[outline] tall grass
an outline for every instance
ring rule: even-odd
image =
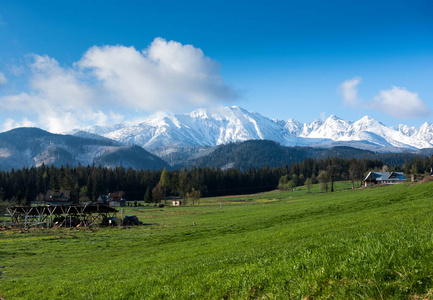
[[[333,193],[319,193],[317,187],[309,194],[305,188],[292,192],[274,192],[238,197],[203,199],[198,206],[156,208],[152,207],[126,208],[126,213],[136,213],[147,225],[139,227],[85,230],[53,229],[20,233],[16,232],[0,232],[0,294],[6,299],[256,299],[409,299],[433,296],[433,208],[430,193],[433,183],[414,186],[403,185],[351,191],[346,183],[339,186],[344,189]]]

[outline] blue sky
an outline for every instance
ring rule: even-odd
[[[79,126],[114,123],[147,116],[158,111],[184,113],[200,107],[237,105],[272,118],[283,119],[295,118],[303,123],[334,114],[346,120],[356,120],[368,114],[388,125],[407,124],[415,127],[432,120],[433,98],[432,85],[433,65],[433,5],[431,1],[109,1],[17,1],[1,0],[0,6],[0,131],[19,126],[37,126],[51,131],[62,132]]]

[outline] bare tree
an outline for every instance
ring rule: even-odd
[[[359,168],[357,163],[355,162],[354,162],[350,164],[349,169],[349,178],[352,184],[352,189],[356,188],[355,187],[355,182],[358,178],[359,180]]]
[[[327,171],[323,170],[319,172],[318,179],[320,183],[321,192],[322,191],[328,192],[328,184],[330,180],[330,177]]]
[[[329,176],[329,179],[331,183],[331,192],[335,191],[334,190],[334,182],[337,178],[340,173],[341,167],[341,165],[337,164],[332,164],[327,167],[327,171]]]
[[[192,190],[186,194],[187,198],[192,200],[194,206],[195,202],[195,201],[199,200],[201,196],[201,192],[199,190],[195,190],[193,187]]]

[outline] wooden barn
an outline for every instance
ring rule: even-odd
[[[122,192],[115,192],[113,193],[109,193],[108,196],[107,202],[110,207],[122,207],[126,206],[126,200],[124,197],[124,193]]]

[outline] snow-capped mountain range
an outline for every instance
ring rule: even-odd
[[[366,116],[356,122],[343,120],[334,115],[324,120],[317,119],[311,123],[301,123],[292,118],[286,121],[278,120],[272,120],[256,112],[251,112],[236,106],[229,107],[206,109],[198,109],[188,114],[178,115],[166,115],[148,118],[136,124],[117,124],[111,127],[94,126],[83,130],[89,133],[96,134],[126,144],[137,144],[149,150],[161,148],[168,148],[202,146],[215,146],[232,142],[251,140],[273,140],[285,146],[313,146],[328,147],[338,145],[344,145],[381,152],[415,150],[426,148],[433,148],[433,124],[425,123],[419,128],[402,125],[394,127],[388,127],[373,118]]]

